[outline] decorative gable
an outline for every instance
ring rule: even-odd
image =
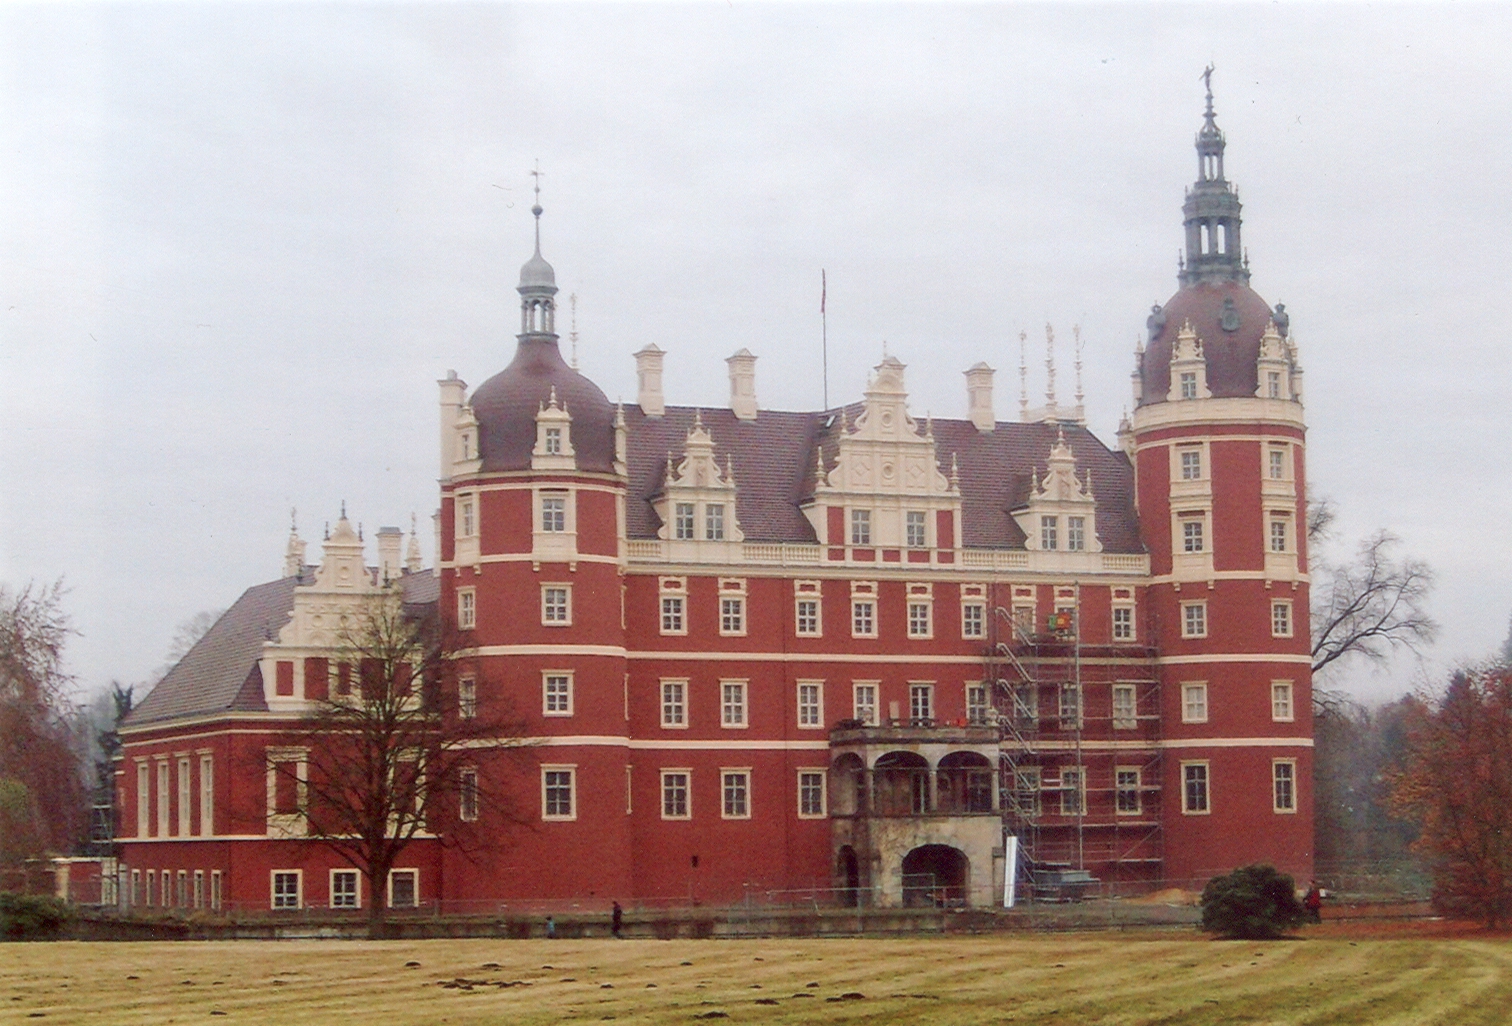
[[[1170,366],[1170,385],[1167,400],[1172,402],[1187,399],[1202,399],[1211,398],[1207,380],[1207,363],[1201,340],[1189,320],[1183,324],[1172,350]]]
[[[700,412],[686,438],[683,458],[678,462],[669,453],[665,479],[661,491],[653,500],[653,506],[662,523],[657,536],[676,542],[738,543],[745,539],[737,518],[736,487],[731,460],[727,455],[723,469],[719,464],[713,439],[703,424]]]
[[[554,385],[546,402],[542,403],[536,416],[537,436],[531,463],[532,470],[568,471],[576,469],[575,455],[571,439],[571,416],[564,403],[559,405]]]
[[[1095,503],[1089,470],[1082,480],[1077,477],[1075,456],[1061,431],[1058,435],[1048,457],[1046,473],[1042,481],[1034,472],[1028,505],[1012,514],[1026,536],[1026,548],[1031,550],[1099,552],[1103,549],[1096,530]]]

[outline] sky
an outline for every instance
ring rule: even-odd
[[[1072,328],[1080,327],[1088,424],[1109,444],[1130,398],[1132,355],[1150,307],[1175,292],[1183,189],[1195,179],[1203,68],[1210,63],[1228,175],[1238,185],[1255,290],[1287,306],[1306,372],[1309,486],[1339,507],[1334,556],[1381,528],[1438,573],[1431,608],[1443,629],[1427,660],[1345,666],[1323,683],[1375,701],[1498,648],[1512,615],[1511,359],[1512,73],[1512,5],[1129,4],[191,4],[0,4],[0,584],[64,579],[76,629],[68,660],[83,689],[145,679],[161,665],[177,624],[280,575],[291,510],[313,544],[344,503],[368,534],[417,519],[428,564],[437,494],[437,380],[453,370],[475,388],[513,356],[519,266],[531,255],[531,168],[541,167],[542,249],[557,270],[564,337],[573,294],[581,369],[612,398],[636,399],[632,353],[653,341],[665,351],[669,403],[725,405],[727,356],[744,346],[757,355],[757,390],[764,408],[815,409],[822,403],[820,275],[826,273],[830,401],[855,401],[884,348],[905,362],[913,412],[965,416],[964,370],[981,359],[995,367],[999,419],[1017,416],[1021,332],[1029,336],[1031,402],[1043,402],[1045,325],[1055,327],[1059,398],[1074,392]]]

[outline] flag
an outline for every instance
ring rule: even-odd
[[[821,315],[825,314],[827,291],[827,282],[825,272],[822,268],[821,273]]]

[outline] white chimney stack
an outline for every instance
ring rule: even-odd
[[[967,380],[968,402],[968,417],[980,433],[993,432],[996,421],[992,395],[994,370],[983,362],[979,362],[964,372]]]
[[[757,419],[757,400],[755,392],[755,363],[757,358],[746,349],[743,348],[727,359],[730,383],[730,407],[737,419],[744,421],[753,421]]]
[[[396,527],[381,527],[377,534],[377,545],[379,561],[379,578],[384,581],[397,579],[401,573],[401,559],[402,531]]]
[[[665,353],[652,343],[635,354],[638,383],[638,392],[637,401],[645,416],[659,418],[664,415],[665,405],[662,382],[662,370]]]
[[[449,370],[446,378],[439,381],[440,394],[440,478],[448,481],[451,477],[456,455],[456,425],[460,417],[466,391],[466,383],[459,379],[455,370]]]

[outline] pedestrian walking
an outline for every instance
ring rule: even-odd
[[[1321,923],[1321,911],[1323,892],[1317,881],[1312,880],[1303,900],[1303,905],[1311,921],[1315,923]]]
[[[621,933],[623,918],[623,910],[619,903],[615,901],[612,908],[611,931],[614,938],[618,939],[621,937]]]

